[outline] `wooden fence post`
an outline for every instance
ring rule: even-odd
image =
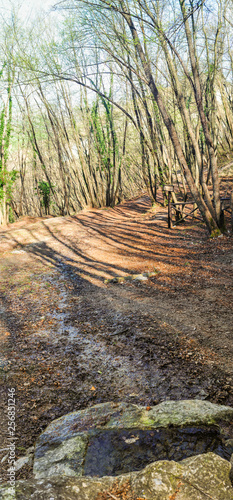
[[[172,222],[171,206],[171,193],[169,190],[168,195],[168,227],[170,230]]]
[[[169,229],[172,228],[172,215],[171,198],[171,193],[174,192],[174,187],[171,185],[164,185],[163,188],[164,192],[167,192],[168,194],[168,227]]]

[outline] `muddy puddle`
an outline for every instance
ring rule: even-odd
[[[129,431],[125,430],[115,431],[92,431],[85,459],[83,475],[90,476],[114,476],[143,469],[147,464],[160,460],[170,460],[179,461],[192,456],[208,452],[213,452],[229,461],[229,451],[224,445],[222,437],[216,427],[209,428],[204,427],[188,427],[181,429],[138,430]]]
[[[59,289],[59,296],[58,307],[53,308],[47,316],[47,323],[54,322],[54,326],[50,326],[39,334],[49,339],[51,349],[56,346],[57,352],[61,357],[65,356],[70,365],[65,374],[72,376],[78,388],[81,383],[85,398],[99,404],[108,400],[123,400],[138,404],[153,405],[168,399],[179,400],[182,393],[182,399],[210,399],[213,386],[213,380],[206,369],[204,378],[202,373],[203,367],[192,358],[193,352],[186,348],[188,360],[184,362],[178,352],[184,349],[171,332],[166,333],[166,327],[161,332],[161,324],[156,321],[156,316],[141,314],[140,307],[136,310],[134,297],[138,292],[138,286],[131,286],[129,296],[126,301],[124,295],[125,291],[116,285],[111,289],[93,289],[85,283],[85,295],[80,283],[79,278],[64,262],[59,264],[59,273],[45,279],[53,286]],[[75,284],[75,290],[70,291],[67,286],[67,282]],[[112,307],[112,295],[116,303]]]

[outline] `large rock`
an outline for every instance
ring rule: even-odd
[[[130,498],[152,500],[209,500],[233,500],[233,489],[229,477],[230,463],[211,452],[184,460],[179,463],[172,461],[160,461],[149,465],[143,470],[116,477],[91,478],[85,477],[80,478],[63,476],[51,477],[47,479],[24,481],[19,481],[16,485],[16,493],[12,498],[6,488],[0,488],[0,500],[6,500],[95,500],[103,500],[107,498],[124,498],[117,495],[117,490],[124,485],[129,489],[125,499]],[[101,492],[110,492],[113,496],[101,494]]]
[[[34,465],[34,474],[36,479],[57,475],[76,476],[113,476],[139,470],[156,460],[173,460],[178,461],[191,456],[213,451],[225,458],[229,458],[223,444],[222,438],[218,424],[233,419],[233,408],[212,404],[206,401],[187,400],[185,401],[167,401],[152,408],[148,411],[143,407],[121,403],[105,403],[80,411],[71,413],[52,422],[41,435],[36,446]]]

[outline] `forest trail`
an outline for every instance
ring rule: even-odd
[[[197,398],[233,405],[233,316],[232,312],[233,294],[233,260],[232,237],[224,236],[212,240],[208,239],[203,226],[187,223],[171,230],[167,229],[167,211],[159,205],[152,207],[148,196],[143,195],[111,209],[85,210],[72,217],[25,218],[0,230],[0,336],[1,348],[0,369],[3,412],[1,425],[2,433],[6,432],[5,410],[7,387],[15,387],[17,394],[17,452],[19,457],[31,445],[49,422],[65,413],[105,401],[127,401],[144,405],[153,405],[164,400]],[[116,277],[155,271],[159,273],[146,280],[107,284],[104,280]],[[19,473],[20,477],[26,477],[31,472],[25,468]]]

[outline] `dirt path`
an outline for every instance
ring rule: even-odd
[[[3,455],[7,437],[6,414],[7,388],[14,387],[17,394],[17,455],[21,456],[50,421],[68,412],[110,400],[121,400],[150,406],[167,399],[197,398],[233,405],[233,313],[233,258],[232,237],[225,236],[212,240],[208,239],[202,226],[185,225],[168,231],[166,220],[166,210],[158,206],[152,209],[147,195],[112,209],[84,211],[75,217],[34,219],[25,219],[0,230],[0,319],[2,415],[1,430],[3,436],[0,459]],[[106,278],[156,270],[160,273],[146,281],[128,281],[124,283],[104,283]],[[25,468],[19,475],[24,478],[31,472]]]

